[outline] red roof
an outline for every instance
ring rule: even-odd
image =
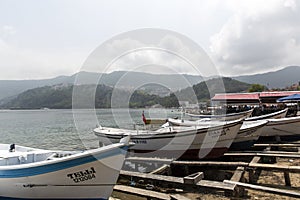
[[[279,97],[288,96],[294,94],[300,94],[300,91],[279,91],[277,92],[262,92],[260,93],[260,97]]]
[[[216,101],[219,100],[225,100],[242,99],[248,99],[259,100],[259,96],[258,93],[232,93],[228,94],[217,94],[211,99]]]
[[[215,95],[212,99],[212,101],[220,101],[229,100],[234,101],[234,100],[238,101],[239,100],[252,101],[252,102],[256,100],[259,102],[260,99],[263,98],[268,98],[268,97],[276,99],[281,97],[288,96],[294,94],[300,94],[300,91],[278,91],[274,92],[269,92],[251,93],[229,93],[215,94]]]

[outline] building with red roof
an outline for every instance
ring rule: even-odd
[[[294,94],[300,94],[300,91],[276,91],[274,92],[265,92],[245,93],[225,93],[215,94],[215,96],[211,99],[213,104],[255,104],[264,103],[269,104],[276,103],[276,100],[280,98]]]

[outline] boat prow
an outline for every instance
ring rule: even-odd
[[[118,178],[121,168],[125,159],[125,155],[127,151],[129,139],[125,137],[121,142],[100,148],[80,152],[70,151],[61,151],[43,150],[15,145],[12,149],[10,144],[0,144],[0,198],[11,199],[108,199]]]

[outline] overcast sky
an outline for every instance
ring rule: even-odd
[[[0,0],[0,79],[32,79],[49,78],[61,75],[71,75],[80,70],[82,65],[92,51],[105,41],[118,34],[140,28],[158,28],[171,30],[187,36],[201,46],[209,56],[221,74],[226,76],[235,75],[259,73],[276,70],[288,65],[300,65],[300,2],[295,0],[268,0],[264,1],[252,0],[198,0],[192,1],[180,0],[147,0],[109,0],[105,1],[95,0],[26,0],[22,1],[12,0]]]

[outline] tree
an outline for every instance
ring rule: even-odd
[[[250,88],[247,90],[250,92],[261,92],[267,90],[267,87],[263,85],[257,84],[251,84]]]

